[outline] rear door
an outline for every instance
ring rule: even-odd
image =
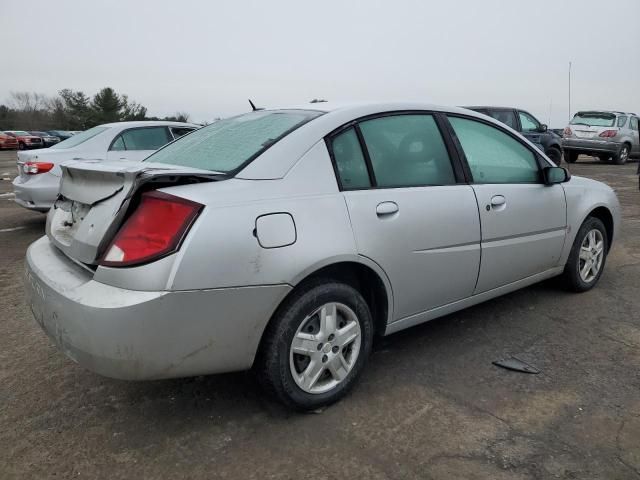
[[[147,127],[132,128],[125,130],[115,137],[110,146],[107,155],[107,160],[126,160],[141,161],[169,142],[174,140],[167,126],[151,126]]]
[[[367,257],[379,264],[389,277],[394,293],[394,320],[405,317],[470,296],[474,291],[480,260],[480,228],[477,205],[472,187],[463,183],[461,168],[451,161],[452,145],[446,145],[434,115],[419,112],[391,114],[367,119],[340,131],[327,140],[350,216],[359,254]]]
[[[631,116],[629,126],[633,140],[631,153],[635,156],[640,154],[639,121],[638,117]]]
[[[562,185],[545,185],[542,180],[541,164],[534,151],[514,135],[487,122],[476,119],[450,115],[449,120],[468,166],[472,187],[477,197],[482,229],[482,261],[475,293],[481,293],[545,271],[557,265],[565,241],[566,225],[566,202]]]

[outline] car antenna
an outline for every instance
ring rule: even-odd
[[[251,99],[248,99],[249,102],[251,106],[252,110],[253,111],[264,110],[264,108],[260,108],[256,107],[254,103],[253,103]]]

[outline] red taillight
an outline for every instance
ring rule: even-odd
[[[136,265],[160,258],[178,250],[185,235],[203,207],[202,205],[191,201],[161,192],[154,191],[143,194],[139,205],[133,213],[119,230],[100,263],[101,265],[115,267]]]
[[[54,167],[54,163],[44,162],[27,162],[23,165],[22,169],[25,174],[33,175],[34,174],[44,173],[50,171]]]
[[[605,130],[599,134],[600,137],[609,138],[615,137],[617,135],[617,131],[615,130]]]
[[[563,132],[563,136],[568,137],[572,135],[572,131],[569,127],[565,127],[565,128]]]

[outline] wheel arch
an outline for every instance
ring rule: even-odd
[[[607,252],[611,247],[614,236],[614,221],[613,216],[611,212],[606,206],[600,205],[593,209],[586,215],[581,224],[582,225],[587,218],[591,217],[598,218],[604,225],[606,230],[607,236]]]

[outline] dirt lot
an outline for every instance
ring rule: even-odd
[[[249,373],[132,384],[103,378],[80,368],[56,350],[37,326],[23,302],[22,279],[24,253],[27,245],[43,234],[44,215],[21,210],[7,194],[15,169],[13,153],[0,154],[0,478],[267,478],[324,479],[361,478],[544,479],[548,478],[623,479],[640,478],[640,198],[634,164],[623,166],[605,165],[586,159],[570,168],[574,173],[605,181],[616,189],[624,208],[623,232],[615,243],[599,287],[581,296],[560,291],[549,281],[379,341],[360,385],[343,401],[319,414],[293,415],[263,396]],[[490,362],[507,354],[516,354],[543,370],[538,376],[516,373],[495,367]]]

